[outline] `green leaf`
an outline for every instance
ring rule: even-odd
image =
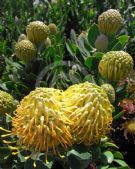
[[[107,169],[131,169],[127,166],[125,167],[111,167]]]
[[[74,56],[76,52],[75,53],[75,48],[71,43],[69,40],[66,44],[66,47],[68,51],[71,55],[72,56]]]
[[[93,47],[95,47],[95,42],[97,38],[100,34],[99,28],[98,28],[97,24],[94,23],[90,28],[88,34],[88,40],[89,44]]]
[[[122,50],[123,46],[120,42],[117,42],[113,48],[112,47],[111,51],[117,51]]]
[[[99,145],[95,144],[96,145],[92,145],[90,148],[90,151],[92,155],[92,159],[95,161],[98,161],[102,154],[101,149],[101,147]]]
[[[117,38],[122,45],[125,45],[128,41],[130,37],[131,36],[123,35],[121,36],[120,36]]]
[[[85,62],[85,66],[87,66],[89,68],[93,67],[92,66],[93,61],[93,57],[90,56],[86,58]]]
[[[6,116],[6,123],[8,123],[12,122],[12,117],[7,115]]]
[[[118,146],[113,143],[109,142],[106,142],[101,146],[107,148],[107,147],[120,148]]]
[[[116,120],[120,118],[124,113],[122,110],[121,112],[114,116],[113,119],[114,120]]]
[[[128,166],[126,162],[122,160],[116,159],[112,160],[121,166],[124,166],[122,167]]]
[[[20,160],[20,162],[25,162],[26,160],[24,156],[19,152],[17,155]]]
[[[91,154],[87,152],[82,153],[78,153],[77,151],[73,149],[74,150],[69,151],[67,154],[67,156],[73,155],[77,157],[79,159],[83,160],[87,160],[91,158]]]
[[[11,152],[9,148],[7,147],[0,147],[0,159],[4,159],[6,156],[10,155]]]
[[[98,168],[102,169],[108,169],[109,165],[105,165],[107,166],[102,166]]]
[[[117,151],[113,154],[115,156],[113,157],[120,159],[124,159],[124,158],[121,152]]]
[[[79,153],[75,150],[72,150],[67,153],[68,158],[68,162],[71,168],[74,169],[83,169],[87,167],[89,163],[89,162],[91,159],[91,154],[87,152],[83,153]]]
[[[95,52],[93,56],[94,57],[101,59],[104,54],[105,53],[99,52]]]
[[[114,159],[114,157],[111,151],[105,151],[103,154],[106,156],[107,160],[107,161],[110,165]]]
[[[126,35],[123,35],[117,38],[118,40],[118,41],[111,50],[113,51],[122,50],[125,45],[128,41],[130,37]]]
[[[116,91],[117,93],[122,91],[123,90],[125,86],[123,85],[119,87],[116,89]]]
[[[88,82],[96,84],[96,82],[93,75],[89,74],[90,75],[86,75],[83,81],[86,82],[84,81],[88,81]]]

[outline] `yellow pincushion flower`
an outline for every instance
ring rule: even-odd
[[[67,126],[71,123],[69,119],[66,117],[62,111],[62,107],[60,102],[62,95],[61,91],[51,88],[38,88],[34,91],[33,91],[21,101],[20,106],[16,109],[16,113],[12,120],[12,134],[18,137],[18,145],[21,145],[25,147],[25,149],[29,150],[33,150],[36,152],[45,152],[47,158],[47,154],[49,150],[52,150],[55,155],[60,153],[58,151],[58,146],[65,148],[63,149],[67,149],[67,146],[72,144],[72,137]]]
[[[106,92],[111,103],[113,103],[115,100],[115,91],[112,85],[108,84],[104,84],[100,86],[106,91],[104,92]]]
[[[22,40],[18,42],[17,41],[15,48],[15,53],[18,58],[26,62],[28,62],[32,60],[36,57],[37,50],[34,45],[34,44],[30,42],[32,41],[26,40]]]
[[[34,22],[30,22],[26,29],[28,39],[32,42],[36,44],[39,43],[43,42],[48,36],[49,34],[49,30],[48,26],[43,23],[44,22],[38,21],[32,21]]]
[[[123,23],[123,20],[120,14],[117,10],[113,9],[110,9],[106,11],[101,14],[98,18],[98,25],[102,33],[103,33],[107,35],[111,35],[115,33],[119,30]]]
[[[108,99],[107,95],[103,89],[97,85],[86,82],[81,84],[76,84],[68,88],[64,93],[65,96],[63,100],[63,108],[65,103],[65,106],[67,106],[67,113],[70,119],[73,121],[73,125],[71,126],[71,130],[73,135],[76,139],[77,144],[78,143],[83,143],[87,145],[93,144],[99,141],[100,141],[101,137],[105,136],[109,130],[112,120],[112,113],[113,107]]]
[[[100,73],[103,78],[105,78],[109,80],[115,80],[113,81],[121,80],[127,77],[127,76],[131,71],[133,68],[133,60],[131,56],[127,53],[123,51],[113,51],[109,52],[106,52],[108,53],[104,54],[100,62],[99,63],[99,67],[98,65],[99,71]]]

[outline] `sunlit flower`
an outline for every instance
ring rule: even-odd
[[[87,145],[93,144],[100,141],[101,137],[104,137],[109,131],[111,127],[113,107],[108,99],[107,95],[103,89],[97,85],[86,82],[85,83],[72,85],[72,86],[67,89],[64,93],[65,96],[63,100],[63,105],[65,102],[65,106],[67,106],[67,113],[69,117],[73,122],[73,125],[71,126],[71,130],[74,137],[77,143],[83,143]]]
[[[36,90],[31,92],[28,96],[24,97],[20,104],[16,110],[15,115],[16,116],[12,118],[12,131],[10,134],[17,137],[17,144],[19,147],[23,147],[24,150],[30,150],[30,151],[39,153],[42,152],[46,153],[46,163],[47,161],[47,155],[49,150],[51,150],[54,155],[59,155],[59,146],[64,148],[65,149],[72,145],[72,137],[70,133],[68,125],[72,122],[66,117],[62,111],[62,107],[60,102],[62,95],[62,91],[51,88],[37,88]]]

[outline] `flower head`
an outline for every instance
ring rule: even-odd
[[[26,29],[28,39],[32,42],[36,44],[39,43],[43,42],[48,36],[49,34],[49,30],[48,26],[43,23],[44,22],[38,21],[32,21],[34,22],[30,22]]]
[[[15,53],[18,58],[26,62],[28,62],[32,60],[36,57],[37,50],[34,45],[34,44],[30,42],[32,41],[27,40],[22,40],[18,42],[17,43],[15,47]]]
[[[72,86],[67,89],[64,93],[65,97],[63,101],[68,108],[67,109],[67,113],[69,117],[73,122],[73,125],[71,125],[71,130],[73,135],[76,140],[77,143],[83,143],[87,145],[93,144],[99,141],[100,141],[101,137],[104,137],[110,129],[110,127],[112,120],[112,114],[113,106],[111,105],[105,92],[102,88],[94,84],[93,84],[86,82],[85,83],[72,85]]]
[[[98,18],[98,25],[102,33],[106,34],[107,35],[111,35],[115,33],[119,30],[123,23],[123,21],[122,17],[118,11],[114,9],[110,9],[106,11],[101,14]]]
[[[70,125],[70,120],[66,117],[62,111],[62,107],[60,102],[62,95],[61,91],[51,88],[37,88],[36,90],[31,92],[28,96],[24,97],[17,109],[16,108],[16,113],[12,120],[12,132],[14,136],[17,136],[18,140],[18,145],[21,145],[25,147],[25,149],[29,150],[33,150],[35,152],[43,152],[48,153],[48,150],[52,150],[55,155],[59,153],[58,150],[59,145],[60,146],[67,150],[67,146],[72,144],[72,137],[67,126],[69,123]]]
[[[123,51],[113,51],[109,52],[106,52],[108,53],[104,54],[100,62],[99,63],[99,67],[98,65],[99,71],[102,77],[108,79],[108,80],[117,81],[121,80],[125,78],[126,78],[133,68],[133,60],[131,56],[127,53]]]

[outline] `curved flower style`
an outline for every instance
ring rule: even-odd
[[[108,84],[105,84],[101,85],[101,86],[107,94],[110,101],[112,104],[115,100],[115,91],[112,85]]]
[[[34,22],[30,22],[26,29],[28,39],[32,42],[36,44],[39,43],[43,42],[48,36],[49,34],[49,27],[42,22],[40,21],[32,21]]]
[[[69,117],[73,122],[73,125],[71,125],[71,130],[73,135],[76,140],[77,143],[83,143],[87,145],[93,144],[100,141],[101,137],[105,136],[108,132],[110,130],[110,126],[112,121],[112,113],[113,107],[108,99],[107,95],[103,89],[97,85],[86,82],[81,84],[76,84],[68,88],[64,93],[65,96],[63,100],[63,105],[67,106],[67,113]]]
[[[22,40],[18,42],[15,47],[15,53],[18,58],[26,62],[28,62],[32,60],[36,57],[37,50],[34,45],[34,44],[30,42],[32,41],[27,40]]]
[[[120,14],[117,10],[113,9],[110,9],[106,11],[101,14],[98,18],[98,25],[102,33],[103,33],[107,35],[111,35],[115,33],[119,30],[123,23],[123,20]]]
[[[106,52],[108,53],[104,54],[100,62],[99,61],[99,66],[98,66],[100,74],[102,75],[102,77],[107,79],[110,80],[118,81],[123,79],[127,77],[127,76],[131,71],[133,68],[133,60],[131,56],[127,53],[123,51],[112,51],[110,52]]]

